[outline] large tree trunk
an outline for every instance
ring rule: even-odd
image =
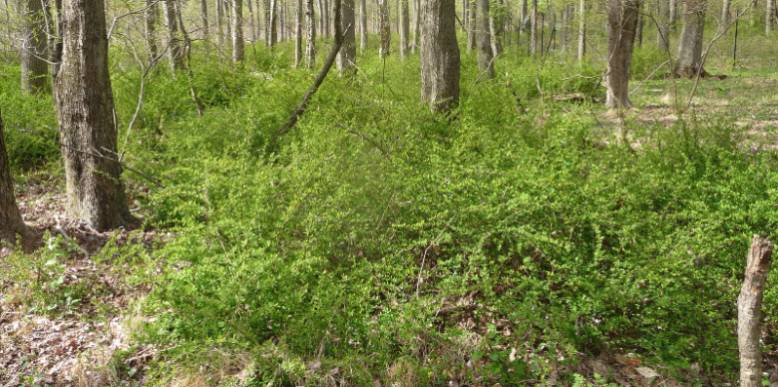
[[[656,38],[658,47],[664,52],[668,52],[670,48],[669,43],[670,22],[669,21],[670,17],[669,12],[669,3],[664,0],[657,1],[657,34]]]
[[[0,241],[4,241],[11,244],[15,244],[18,237],[26,237],[27,230],[21,216],[15,200],[12,177],[10,173],[10,167],[4,140],[4,130],[2,117],[0,114]]]
[[[730,8],[731,10],[731,0],[723,0],[719,31],[725,33],[730,23],[731,17]]]
[[[231,17],[232,23],[232,46],[233,50],[232,55],[232,59],[235,64],[243,61],[245,56],[245,43],[243,33],[243,29],[242,0],[232,0],[232,13]]]
[[[675,31],[678,17],[677,15],[678,5],[678,0],[669,0],[668,7],[669,7],[668,12],[669,17],[668,18],[669,23],[669,27],[671,31]],[[666,0],[659,0],[662,1],[668,1]]]
[[[400,35],[399,49],[400,57],[405,58],[410,45],[409,40],[410,21],[409,8],[408,0],[400,0],[400,8],[398,12],[399,20],[399,37]]]
[[[355,68],[356,56],[356,45],[354,27],[355,19],[354,0],[342,0],[341,9],[341,16],[340,18],[341,26],[340,30],[343,31],[343,41],[337,57],[337,66],[341,75],[352,72]]]
[[[224,34],[224,5],[223,0],[216,0],[217,22],[217,42],[220,48],[224,46],[225,41]]]
[[[499,5],[498,12],[491,10],[488,21],[491,41],[491,48],[493,57],[497,57],[502,51],[504,23],[503,10],[503,0],[498,0],[497,4]]]
[[[302,61],[302,34],[303,26],[302,28],[303,18],[303,0],[297,0],[296,12],[295,27],[295,46],[294,48],[295,52],[294,67],[297,68],[301,65]]]
[[[157,0],[146,0],[146,10],[144,11],[145,37],[149,52],[151,58],[156,58],[158,55],[158,49],[156,32],[156,28],[158,12]]]
[[[491,46],[491,40],[489,24],[490,13],[489,6],[489,0],[478,0],[477,17],[477,23],[476,27],[477,31],[478,61],[478,67],[483,76],[490,79],[494,77],[493,54]]]
[[[702,51],[706,1],[704,0],[685,0],[684,4],[683,27],[680,40],[678,58],[674,72],[677,76],[693,78],[699,74],[704,77],[705,73],[702,62]]]
[[[202,33],[204,40],[208,41],[210,38],[210,33],[208,13],[208,7],[207,0],[200,0],[200,11],[202,27]]]
[[[740,357],[740,387],[757,387],[762,386],[762,356],[760,348],[760,343],[762,331],[762,313],[761,309],[765,285],[770,267],[773,245],[769,240],[754,235],[748,255],[744,281],[737,301],[738,315],[738,323],[737,328]]]
[[[538,7],[538,0],[532,0],[532,4],[530,12],[530,36],[529,49],[530,55],[535,56],[542,48],[542,42],[538,43],[538,36],[539,30],[538,23],[539,16]],[[540,28],[542,29],[542,25]]]
[[[585,0],[579,0],[578,18],[579,20],[578,39],[577,56],[577,60],[579,63],[583,62],[585,56],[586,50],[586,9]]]
[[[309,70],[315,68],[315,55],[316,51],[315,46],[316,32],[314,8],[313,0],[305,0],[306,7],[305,11],[306,27],[306,54],[305,52],[306,66]]]
[[[385,58],[389,55],[391,39],[390,17],[389,4],[389,0],[378,0],[379,16],[379,22],[381,45],[380,44],[379,54],[381,58]]]
[[[476,49],[477,45],[477,16],[478,12],[477,7],[477,0],[466,0],[469,8],[468,13],[468,23],[467,46],[468,50],[472,50]]]
[[[460,55],[456,35],[456,27],[455,0],[426,0],[422,3],[424,8],[421,14],[423,18],[422,27],[420,52],[421,60],[421,99],[434,111],[447,112],[456,107],[459,101],[460,63]]]
[[[251,42],[256,42],[258,39],[258,32],[255,15],[254,6],[252,0],[247,0],[246,2],[249,14],[249,26],[251,33]]]
[[[22,90],[29,93],[38,93],[47,91],[48,71],[48,64],[45,58],[48,58],[47,47],[48,36],[46,35],[47,27],[42,0],[21,0],[21,9],[23,21],[23,29],[21,57],[21,80]]]
[[[361,0],[360,7],[360,51],[364,53],[367,49],[368,41],[368,33],[367,16],[368,12],[367,7],[367,0]]]
[[[268,31],[269,33],[267,46],[273,49],[278,40],[277,24],[278,16],[278,9],[277,0],[270,0],[270,13],[268,21]]]
[[[60,138],[65,170],[67,199],[66,208],[68,215],[86,222],[91,227],[99,231],[104,231],[131,223],[133,219],[129,211],[121,176],[122,168],[117,158],[117,133],[111,84],[108,67],[108,48],[104,0],[65,0],[63,4],[63,58],[60,72],[56,84],[56,96],[61,134]]]
[[[638,0],[608,0],[608,70],[606,74],[606,84],[607,88],[606,107],[611,108],[627,108],[632,106],[628,94],[629,72],[638,20],[639,5]]]
[[[420,0],[413,0],[413,35],[411,41],[411,48],[410,46],[411,53],[416,53],[419,43],[420,32],[421,18],[420,13],[421,11]]]
[[[177,18],[177,0],[166,0],[162,3],[163,5],[168,33],[168,53],[170,60],[171,68],[175,71],[183,69],[186,67],[185,49],[182,43],[182,37],[178,28],[179,26]],[[72,1],[96,1],[94,0],[69,0]]]

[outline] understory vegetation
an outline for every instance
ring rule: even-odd
[[[131,130],[127,128],[136,110],[141,74],[122,53],[112,53],[113,84],[131,206],[144,218],[143,229],[167,231],[171,237],[148,244],[108,242],[92,259],[112,266],[127,286],[148,291],[123,313],[133,318],[131,349],[115,353],[110,366],[118,381],[138,379],[141,372],[124,362],[145,347],[157,348],[141,369],[145,383],[164,385],[189,377],[215,384],[274,385],[371,385],[377,379],[388,385],[443,385],[454,379],[463,385],[608,384],[608,375],[595,376],[586,360],[627,353],[683,385],[717,384],[737,380],[736,301],[751,235],[775,236],[778,219],[778,156],[755,142],[748,127],[738,124],[754,99],[774,107],[775,95],[758,87],[734,100],[729,93],[755,75],[774,85],[778,78],[758,66],[730,71],[726,52],[715,53],[708,68],[730,75],[726,80],[704,80],[695,92],[702,101],[726,100],[744,107],[723,110],[707,109],[704,102],[670,122],[642,119],[639,112],[612,120],[603,115],[602,67],[533,60],[509,49],[497,63],[497,78],[481,80],[472,54],[463,54],[462,101],[451,115],[435,115],[418,102],[418,61],[363,55],[354,78],[329,77],[299,125],[283,137],[276,133],[312,79],[311,72],[289,68],[291,48],[250,47],[244,64],[236,68],[202,46],[194,46],[192,77],[173,77],[161,65],[145,79],[143,104]],[[44,173],[60,176],[56,125],[51,100],[19,93],[17,65],[3,65],[0,88],[11,162],[22,186]],[[31,256],[15,251],[0,278],[0,284],[31,288],[23,302],[41,313],[60,314],[89,304],[90,291],[57,279],[68,241],[52,237],[49,247]],[[696,82],[651,74],[664,60],[663,53],[647,48],[635,53],[634,77],[642,90],[634,96],[637,106],[652,104],[679,89],[678,105],[684,105]],[[778,288],[773,280],[765,297],[766,330],[778,330]],[[193,85],[207,109],[199,118],[189,95]],[[765,352],[772,359],[778,343],[767,342]]]

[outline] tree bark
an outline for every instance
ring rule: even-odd
[[[766,0],[765,24],[765,34],[767,35],[771,34],[774,17],[775,10],[774,9],[774,0]]]
[[[216,0],[216,10],[217,14],[216,18],[217,20],[217,42],[219,47],[223,47],[225,42],[224,33],[224,7],[223,0]],[[148,1],[154,1],[150,0]]]
[[[306,26],[306,53],[305,57],[306,61],[306,67],[309,69],[313,69],[315,65],[315,57],[316,51],[315,46],[316,32],[314,8],[313,0],[305,0],[306,6],[305,12]]]
[[[489,79],[494,78],[495,74],[493,60],[493,54],[491,44],[491,37],[489,25],[490,14],[489,5],[489,0],[478,0],[477,17],[477,23],[476,27],[477,31],[478,59],[478,64],[479,70],[483,76]]]
[[[406,57],[410,44],[409,43],[410,18],[409,11],[409,7],[408,0],[400,0],[400,8],[398,13],[399,19],[399,34],[400,38],[399,47],[400,58],[403,59]]]
[[[268,28],[269,32],[268,45],[271,49],[274,48],[278,40],[278,9],[277,0],[270,0],[270,14],[268,22],[269,24]]]
[[[47,44],[48,38],[46,34],[47,27],[44,12],[43,5],[41,0],[22,0],[20,5],[23,21],[23,30],[21,56],[21,86],[23,91],[34,94],[47,91],[48,79],[48,64],[45,58],[47,58]]]
[[[367,17],[368,13],[366,0],[361,0],[360,11],[360,51],[364,53],[367,49],[368,41],[368,32]]]
[[[208,41],[210,38],[210,33],[208,13],[208,7],[207,0],[200,0],[200,11],[202,27],[202,32],[204,40]]]
[[[410,49],[411,53],[416,53],[419,43],[420,32],[421,18],[420,13],[421,11],[420,0],[413,0],[413,35],[411,41],[411,45]]]
[[[340,30],[343,31],[342,36],[343,41],[337,57],[337,66],[341,75],[352,73],[355,69],[356,63],[356,47],[354,27],[355,19],[354,0],[342,0],[340,20],[341,23]]]
[[[243,33],[243,29],[242,0],[232,0],[232,13],[231,17],[232,23],[232,59],[235,64],[243,61],[245,56],[245,43]]]
[[[389,0],[378,0],[379,16],[379,22],[381,45],[380,44],[379,54],[382,59],[387,57],[390,53],[391,35],[390,19]]]
[[[658,47],[664,52],[669,52],[670,46],[669,47],[670,18],[669,12],[670,8],[668,2],[664,0],[657,1],[657,34],[656,38]]]
[[[83,221],[96,230],[103,231],[133,223],[134,219],[130,214],[121,177],[122,168],[117,158],[117,133],[111,84],[108,67],[108,49],[104,0],[65,0],[63,4],[63,58],[60,72],[56,84],[56,100],[61,133],[60,138],[65,170],[67,198],[66,209],[69,216]]]
[[[156,0],[146,0],[146,9],[144,12],[145,31],[144,32],[149,52],[151,58],[156,58],[158,54],[158,49],[156,32],[156,28],[158,12],[158,5]]]
[[[295,25],[295,52],[294,67],[299,68],[302,62],[302,37],[303,9],[303,0],[297,0],[296,14]]]
[[[177,18],[177,0],[166,0],[162,3],[163,5],[168,33],[168,53],[172,70],[175,71],[180,70],[185,68],[185,50],[183,46]],[[73,2],[77,0],[69,0]],[[86,0],[78,0],[81,1],[88,1]]]
[[[678,0],[669,0],[668,7],[668,11],[669,19],[668,17],[669,27],[670,31],[675,31],[678,17],[677,15],[678,5]],[[668,1],[666,0],[659,0],[662,1]]]
[[[530,55],[535,56],[540,51],[541,47],[538,45],[543,43],[538,41],[538,23],[539,14],[538,11],[538,0],[532,0],[532,3],[530,19],[530,38],[529,47]]]
[[[579,22],[578,37],[577,60],[580,63],[582,63],[584,59],[586,51],[586,5],[585,0],[579,0],[579,5],[578,16]]]
[[[684,4],[683,27],[680,40],[678,58],[674,71],[676,76],[692,78],[696,77],[698,73],[702,76],[707,75],[702,67],[702,51],[706,1],[704,0],[685,0]]]
[[[20,214],[15,198],[13,184],[13,180],[10,171],[9,161],[4,140],[4,130],[2,118],[0,114],[0,241],[4,241],[10,244],[15,244],[18,236],[24,238],[27,234],[27,229]]]
[[[719,28],[719,32],[725,32],[728,27],[730,23],[730,19],[731,15],[730,12],[731,4],[731,0],[723,0],[722,6],[722,10]]]
[[[258,39],[258,32],[255,15],[254,6],[252,0],[247,0],[246,2],[249,14],[249,26],[251,33],[251,41],[255,43]]]
[[[460,83],[460,55],[456,35],[456,21],[455,0],[427,0],[423,2],[421,44],[420,48],[421,64],[421,100],[429,106],[431,110],[439,112],[447,112],[456,107],[459,101]]]
[[[773,246],[770,240],[754,235],[747,259],[744,281],[737,301],[738,311],[738,344],[740,355],[740,387],[757,387],[762,386],[762,356],[760,348],[762,317],[761,309],[765,285],[770,267]]]
[[[54,0],[57,17],[56,18],[56,35],[52,37],[52,40],[50,56],[51,66],[52,83],[53,85],[58,75],[61,64],[63,47],[62,34],[63,27],[62,22],[62,0]]]
[[[632,106],[629,97],[629,72],[638,20],[639,6],[638,0],[608,0],[608,69],[606,75],[606,84],[607,88],[606,107],[611,108],[628,108]]]
[[[468,50],[472,50],[476,49],[477,45],[477,16],[478,12],[477,7],[477,0],[466,0],[469,8],[468,13],[468,23],[467,46]]]

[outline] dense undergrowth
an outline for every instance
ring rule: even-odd
[[[472,57],[464,56],[462,105],[450,118],[433,115],[418,103],[418,60],[360,58],[360,71],[355,78],[330,77],[295,130],[278,139],[275,132],[313,77],[308,71],[289,69],[288,47],[272,53],[255,48],[243,68],[234,68],[216,56],[195,55],[193,84],[207,107],[204,117],[196,116],[186,78],[175,79],[162,68],[147,79],[145,101],[134,129],[125,128],[135,109],[140,73],[114,71],[114,86],[121,126],[120,145],[127,153],[127,163],[144,175],[125,170],[128,180],[149,189],[136,193],[148,228],[170,229],[177,237],[157,250],[109,246],[102,255],[132,268],[127,280],[153,289],[142,302],[143,314],[154,318],[136,333],[135,343],[154,343],[165,349],[152,363],[146,377],[159,384],[194,373],[219,384],[239,373],[255,385],[317,385],[339,380],[352,385],[371,385],[375,379],[407,385],[443,385],[450,380],[479,385],[573,382],[583,360],[604,353],[636,353],[665,374],[687,383],[733,380],[736,372],[735,302],[749,240],[754,233],[773,235],[778,219],[778,161],[773,153],[744,151],[741,130],[725,119],[684,119],[669,127],[628,123],[641,138],[639,148],[620,145],[598,119],[600,68],[538,64],[508,53],[498,64],[498,78],[480,81]],[[49,101],[18,96],[14,91],[15,70],[5,67],[2,94],[13,163],[20,170],[56,158],[56,132]],[[772,285],[765,301],[770,330],[778,323],[778,288]],[[647,76],[662,55],[648,52],[637,56],[637,69]],[[555,95],[584,94],[582,103],[555,102]]]

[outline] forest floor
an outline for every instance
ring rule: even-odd
[[[66,219],[63,207],[64,198],[57,179],[31,179],[18,187],[19,205],[25,219],[42,237],[43,249],[58,250],[57,244],[66,245],[67,257],[55,261],[47,260],[39,263],[39,271],[50,274],[40,276],[40,288],[79,284],[79,289],[88,289],[89,296],[67,299],[55,298],[37,300],[32,311],[21,301],[31,297],[31,289],[20,288],[6,282],[1,282],[0,303],[0,386],[52,384],[59,385],[106,385],[116,383],[120,377],[113,372],[117,367],[109,365],[117,352],[128,351],[121,359],[123,368],[132,370],[130,375],[142,375],[144,362],[160,350],[152,347],[139,348],[130,342],[129,331],[143,319],[139,311],[132,310],[133,301],[143,297],[150,289],[131,285],[124,277],[126,273],[122,267],[94,258],[107,243],[136,244],[151,248],[154,243],[168,239],[170,235],[162,231],[99,233]],[[721,117],[749,130],[743,146],[753,151],[764,149],[778,150],[778,94],[774,93],[778,86],[778,79],[764,76],[719,80],[706,80],[700,83],[697,95],[689,102],[688,97],[675,98],[672,92],[674,80],[653,81],[634,84],[640,91],[635,99],[636,108],[627,112],[623,119],[634,135],[633,144],[638,146],[646,128],[659,128],[674,124],[682,113],[688,116]],[[644,364],[631,354],[614,353],[583,361],[584,373],[610,374],[617,383],[633,385],[652,385],[660,381],[669,386],[680,385]],[[601,122],[615,125],[617,121],[612,114],[598,111]],[[2,260],[0,270],[13,273],[13,263]],[[0,258],[12,256],[10,250],[1,250]]]

